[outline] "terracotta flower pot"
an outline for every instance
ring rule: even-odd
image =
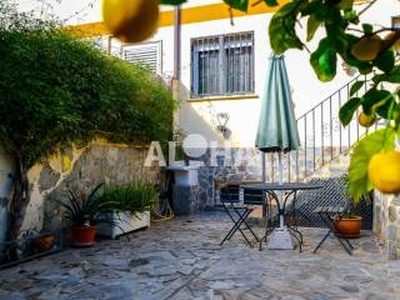
[[[38,237],[33,240],[33,244],[35,248],[36,249],[40,252],[43,252],[48,251],[52,249],[56,241],[56,237],[54,235],[50,234],[46,234],[46,235],[39,237]]]
[[[70,228],[71,232],[71,237],[73,246],[78,247],[86,247],[93,246],[95,241],[95,237],[97,229],[97,227],[93,225],[89,226],[73,226]]]
[[[348,218],[344,218],[335,221],[336,225],[336,229],[335,234],[342,236],[346,238],[356,238],[360,236],[361,225],[362,221],[362,217],[358,216],[353,216],[355,217]]]

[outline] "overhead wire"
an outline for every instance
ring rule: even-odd
[[[64,0],[52,0],[54,1],[48,0],[16,0],[15,2],[21,10],[26,11],[32,11],[40,9],[40,11],[48,13],[48,11],[55,15],[60,15],[55,13],[56,8],[57,10],[57,5],[60,5]],[[83,19],[87,14],[88,10],[93,9],[95,5],[97,0],[93,0],[88,3],[73,13],[72,14],[64,13],[69,15],[65,17],[59,16],[60,20],[65,23],[69,21],[74,18]]]
[[[67,17],[63,19],[61,19],[65,22],[67,22],[73,18],[78,17],[79,17],[85,13],[88,9],[93,9],[94,5],[95,5],[96,1],[90,1],[87,5],[83,7],[79,10],[75,12]]]

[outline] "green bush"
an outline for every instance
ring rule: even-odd
[[[29,183],[26,171],[36,163],[52,154],[61,147],[76,143],[85,143],[99,136],[114,142],[137,143],[146,144],[153,140],[165,141],[169,139],[172,131],[173,110],[175,103],[170,93],[156,76],[141,67],[133,66],[119,59],[108,55],[96,49],[88,42],[79,40],[64,30],[60,30],[55,22],[49,22],[32,18],[29,14],[19,13],[13,7],[10,0],[0,2],[0,107],[0,137],[1,143],[7,154],[14,160],[15,172],[12,177],[14,190],[10,204],[9,229],[9,239],[14,240],[18,235],[30,197]]]

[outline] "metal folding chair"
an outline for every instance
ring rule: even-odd
[[[315,248],[313,252],[316,253],[316,252],[330,235],[336,231],[337,232],[339,231],[336,225],[336,220],[342,218],[347,208],[343,206],[319,206],[313,211],[320,216],[321,219],[329,229],[328,231]],[[347,253],[351,255],[354,248],[348,239],[341,235],[333,234],[333,235],[340,243]]]
[[[251,248],[253,247],[248,236],[246,235],[250,234],[259,244],[259,239],[255,233],[251,228],[247,222],[247,219],[250,214],[256,207],[256,206],[245,204],[244,205],[239,196],[239,186],[222,185],[220,188],[220,206],[222,206],[224,210],[232,221],[233,225],[223,239],[220,244],[221,245],[227,240],[228,240],[238,231],[239,231]]]

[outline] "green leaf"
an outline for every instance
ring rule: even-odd
[[[358,13],[354,10],[348,10],[350,11],[346,11],[343,17],[344,20],[346,20],[351,23],[354,24],[358,25],[360,21],[359,18]]]
[[[336,52],[332,48],[326,38],[321,40],[317,49],[314,53],[311,54],[310,58],[310,62],[313,67],[316,74],[319,80],[325,82],[332,80],[336,74],[336,62],[337,64]]]
[[[184,3],[188,1],[186,0],[160,0],[160,4],[167,5],[179,5]]]
[[[389,49],[379,55],[378,58],[373,61],[373,62],[378,68],[384,72],[389,72],[394,68],[395,62],[395,56],[393,51]]]
[[[321,4],[321,0],[316,0],[309,2],[302,5],[301,10],[301,15],[304,16],[311,15],[315,15],[315,12],[319,9],[320,9],[322,5]]]
[[[356,92],[360,90],[360,89],[365,83],[365,81],[356,81],[351,87],[350,92],[350,96],[353,96]]]
[[[335,25],[340,27],[344,24],[345,20],[342,18],[340,9],[334,5],[332,5],[320,4],[313,14],[314,14],[317,19],[322,22],[326,25]]]
[[[341,0],[339,4],[337,5],[339,9],[344,10],[350,10],[352,9],[354,0]]]
[[[390,73],[386,74],[381,74],[375,75],[372,79],[372,81],[376,84],[380,83],[380,82],[384,81],[392,83],[400,83],[400,66],[395,66]]]
[[[371,35],[373,32],[373,27],[372,25],[367,23],[363,23],[362,25],[363,29],[365,35]]]
[[[264,0],[264,1],[266,4],[267,5],[271,7],[273,7],[279,5],[279,3],[275,0]]]
[[[245,12],[247,12],[248,8],[248,0],[222,0],[231,7],[238,10]]]
[[[383,102],[382,103],[382,104],[378,106],[376,110],[377,114],[383,118],[388,120],[392,120],[396,119],[396,115],[392,113],[399,110],[399,104],[396,103],[393,97],[391,97],[391,98]]]
[[[307,41],[311,41],[314,36],[317,30],[321,24],[321,22],[320,21],[316,19],[315,15],[310,15],[307,22]]]
[[[393,96],[392,95],[389,91],[385,90],[379,90],[375,88],[372,88],[364,94],[361,99],[361,103],[363,107],[364,112],[369,115],[373,113],[377,109],[377,105],[378,106],[383,108],[379,112],[386,115],[386,113],[388,108],[394,100]]]
[[[361,103],[361,99],[357,97],[355,97],[350,99],[340,108],[339,113],[339,118],[343,126],[347,126],[351,121],[355,112],[358,108]]]
[[[270,22],[269,27],[269,34],[271,46],[273,50],[276,54],[280,54],[284,52],[289,49],[293,48],[302,49],[303,45],[299,38],[297,36],[295,30],[297,12],[293,10],[297,7],[294,3],[289,3],[281,8],[279,11],[274,14]]]
[[[388,75],[386,74],[379,74],[377,75],[376,75],[371,79],[373,83],[377,85],[378,84],[381,82],[386,81],[387,81]],[[400,74],[397,76],[395,76],[396,81],[394,81],[395,83],[397,83],[395,82],[400,83]]]
[[[368,135],[358,142],[354,149],[351,159],[349,169],[349,192],[356,205],[362,196],[373,189],[373,187],[368,177],[368,165],[370,160],[373,155],[383,150],[393,150],[395,147],[395,131],[390,127],[382,129]]]
[[[344,53],[347,51],[349,43],[346,38],[346,35],[343,28],[341,26],[337,26],[337,24],[332,25],[328,24],[325,25],[325,26],[327,34],[327,40],[329,41],[329,45],[339,54]]]

